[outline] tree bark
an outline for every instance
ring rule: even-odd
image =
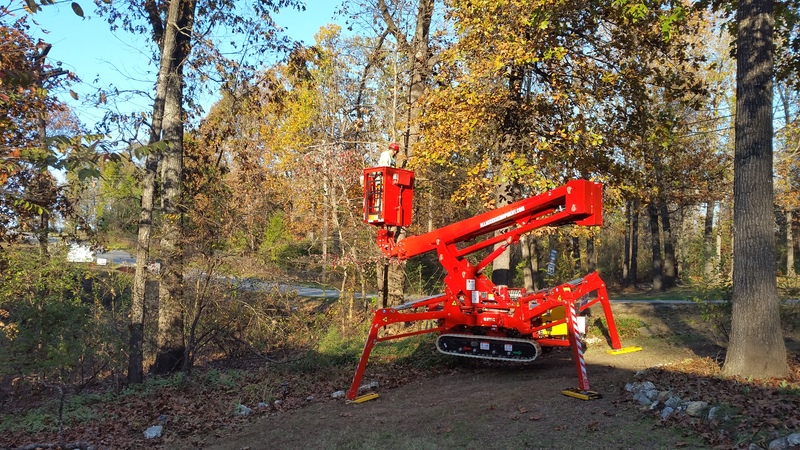
[[[492,271],[491,280],[496,285],[503,285],[508,286],[512,280],[511,269],[512,265],[511,260],[511,248],[509,245],[492,263]],[[500,182],[495,187],[495,203],[497,208],[513,203],[514,199],[511,185],[507,182]],[[494,250],[502,247],[505,243],[498,243],[493,246]],[[494,235],[501,235],[504,230],[498,230]]]
[[[146,266],[150,255],[150,242],[158,165],[161,152],[153,147],[146,158],[142,184],[142,195],[137,240],[137,258],[131,304],[130,321],[128,379],[128,383],[141,383],[143,379],[143,348],[147,276]],[[153,106],[152,120],[148,144],[152,146],[161,140],[168,74],[173,70],[174,58],[169,56],[175,53],[177,45],[177,27],[171,26],[166,28],[166,38],[164,28],[157,14],[150,14],[150,23],[153,28],[153,36],[161,51],[159,71],[157,77],[155,98]],[[178,10],[178,1],[170,9],[173,21]],[[147,2],[153,12],[155,5],[151,2]]]
[[[146,304],[147,262],[149,255],[150,236],[152,225],[155,185],[155,179],[158,163],[158,156],[154,153],[150,153],[146,158],[144,175],[142,182],[142,194],[137,243],[137,256],[132,296],[129,329],[129,345],[128,384],[140,384],[144,378],[143,359],[144,322],[146,311]]]
[[[734,242],[732,317],[730,340],[722,373],[728,376],[752,377],[757,379],[786,377],[789,373],[780,317],[777,290],[773,212],[774,199],[772,174],[773,104],[773,55],[774,3],[769,0],[741,0],[737,12],[737,76],[734,169]]]
[[[717,281],[718,265],[718,261],[716,263],[713,227],[714,219],[714,202],[709,200],[706,204],[706,211],[704,225],[703,241],[704,267],[704,277],[706,281]]]
[[[587,238],[587,247],[586,251],[587,257],[587,271],[590,273],[596,271],[597,261],[597,255],[595,249],[595,236],[593,235]]]
[[[531,247],[534,239],[528,234],[520,236],[521,255],[523,263],[523,275],[524,287],[527,292],[531,292],[535,290],[534,285],[534,280],[532,268]]]
[[[624,238],[623,258],[622,265],[622,283],[623,287],[627,287],[630,283],[630,263],[631,235],[631,202],[629,199],[626,203]]]
[[[663,274],[663,262],[661,248],[661,243],[659,229],[659,209],[655,204],[651,203],[648,207],[648,211],[651,239],[652,263],[652,291],[660,291],[664,289]]]
[[[581,259],[580,242],[580,238],[574,235],[571,240],[572,248],[571,257],[573,261],[573,268],[576,274],[581,271]]]
[[[660,217],[662,226],[664,253],[664,284],[663,289],[674,287],[677,281],[677,269],[675,247],[675,235],[672,230],[671,222],[668,209],[666,202],[663,202],[660,208]]]
[[[629,270],[630,282],[635,287],[638,280],[638,266],[639,232],[639,213],[638,209],[639,205],[637,200],[632,203],[631,218],[631,235],[630,239],[631,243],[630,248],[630,254],[629,258],[630,264]]]
[[[624,288],[633,284],[635,288],[638,276],[638,230],[639,226],[638,221],[638,202],[634,200],[629,200],[626,204],[626,216],[625,239],[623,262],[623,275],[622,280]]]
[[[793,212],[789,209],[786,214],[787,224],[786,241],[787,239],[787,254],[786,258],[787,270],[787,277],[794,277],[796,276],[794,256],[794,249],[793,226]]]
[[[162,182],[163,186],[162,207],[164,222],[161,245],[164,256],[164,261],[159,289],[159,309],[156,359],[151,371],[156,374],[165,374],[188,369],[184,331],[183,297],[182,186],[183,163],[182,159],[183,145],[183,63],[189,53],[194,17],[195,2],[191,0],[171,0],[166,28],[177,27],[175,51],[170,56],[172,70],[168,72],[166,79],[166,93],[164,106],[163,137],[167,145],[162,162]],[[171,33],[165,33],[166,40]]]

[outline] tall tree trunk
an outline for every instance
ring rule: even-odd
[[[706,211],[704,224],[703,243],[704,279],[707,281],[716,281],[718,270],[718,263],[715,259],[714,236],[713,232],[714,214],[714,202],[709,200],[706,204]]]
[[[434,0],[420,0],[415,17],[416,21],[410,41],[403,30],[396,22],[384,0],[377,0],[378,10],[387,27],[388,31],[394,36],[399,50],[411,64],[405,114],[406,118],[406,128],[403,132],[402,152],[404,165],[413,154],[414,146],[419,138],[419,126],[418,119],[422,112],[422,104],[421,99],[432,70],[433,61],[430,57],[430,28],[433,15]],[[390,306],[404,302],[405,262],[395,264],[390,264],[387,278],[388,284],[387,288]],[[405,237],[405,231],[400,231],[395,235],[398,242]]]
[[[787,270],[787,277],[794,277],[796,276],[794,256],[794,249],[793,226],[793,212],[789,209],[786,214],[787,222],[787,230],[786,234],[787,246],[787,254],[786,258]]]
[[[142,181],[142,193],[137,242],[137,255],[130,314],[129,329],[129,341],[128,384],[135,384],[142,383],[144,374],[143,365],[144,322],[146,311],[146,304],[147,262],[149,255],[150,234],[152,225],[155,185],[155,179],[158,163],[158,156],[154,153],[149,153],[146,158],[144,175]]]
[[[587,258],[587,271],[590,273],[596,271],[597,261],[597,255],[595,249],[595,236],[593,235],[587,238],[587,246],[586,250]]]
[[[144,323],[146,315],[146,305],[147,263],[150,253],[150,242],[158,165],[161,152],[152,146],[146,158],[142,184],[142,194],[137,237],[137,257],[132,295],[129,328],[129,349],[128,382],[134,384],[143,382],[143,353]],[[175,53],[177,45],[177,27],[169,26],[164,29],[157,14],[150,16],[154,36],[161,51],[159,68],[148,145],[153,146],[161,140],[168,74],[174,70],[174,58],[169,56]],[[174,19],[177,14],[179,4],[176,1],[169,11]],[[155,7],[154,2],[148,2],[151,9]]]
[[[159,290],[159,308],[156,359],[151,372],[158,374],[165,374],[188,368],[187,347],[184,336],[183,279],[182,205],[183,145],[183,64],[189,53],[194,19],[195,0],[171,0],[167,21],[168,27],[177,27],[175,51],[169,56],[172,61],[168,63],[173,70],[167,73],[163,123],[163,138],[167,145],[162,162],[162,182],[163,186],[162,205],[164,224],[161,242],[164,259]]]
[[[533,245],[534,239],[530,234],[525,234],[520,237],[521,256],[523,263],[523,271],[524,287],[527,292],[531,292],[535,290],[534,285],[534,274],[532,268],[531,246]]]
[[[659,228],[659,209],[655,204],[651,203],[648,207],[648,214],[650,227],[652,259],[652,291],[660,291],[664,289],[663,276],[663,264]]]
[[[581,270],[581,259],[580,242],[580,238],[574,235],[571,239],[571,246],[572,248],[571,257],[573,261],[573,268],[577,275]]]
[[[635,287],[638,280],[638,261],[639,239],[639,210],[638,212],[639,204],[637,200],[632,203],[631,220],[631,226],[630,231],[631,235],[630,254],[629,259],[630,263],[629,270],[630,283]]]
[[[496,169],[495,177],[499,180],[495,185],[495,207],[499,208],[510,204],[518,199],[517,189],[503,171],[507,164],[508,157],[515,149],[519,148],[517,135],[519,128],[519,121],[522,99],[521,95],[524,72],[521,67],[513,66],[508,75],[508,88],[506,92],[507,102],[501,127],[502,136],[494,155],[493,162]],[[509,285],[513,278],[511,246],[507,246],[505,250],[493,263],[492,282],[497,285]],[[498,243],[493,247],[496,249],[503,244]],[[498,230],[495,235],[502,234],[503,230]]]
[[[627,287],[630,283],[630,264],[631,234],[632,224],[631,215],[631,202],[629,199],[626,203],[624,234],[624,243],[622,267],[622,283],[623,287]]]
[[[329,251],[328,244],[330,232],[329,211],[329,192],[327,168],[327,158],[323,158],[323,200],[323,210],[322,214],[323,216],[321,248],[322,254],[322,264],[321,277],[323,282],[327,282],[327,277],[328,255]]]
[[[507,246],[503,252],[492,262],[492,271],[491,280],[496,285],[502,285],[509,286],[512,277],[511,270],[511,247]],[[507,182],[500,182],[495,187],[495,202],[497,208],[513,203],[514,199],[511,185]],[[501,242],[493,246],[494,250],[501,247],[505,244]],[[497,230],[494,235],[501,235],[505,230]]]
[[[675,234],[672,230],[671,222],[668,209],[666,202],[661,204],[660,212],[660,216],[662,227],[664,246],[664,290],[673,287],[677,281],[677,268],[675,248]]]
[[[737,12],[737,74],[734,171],[734,256],[731,336],[723,369],[724,375],[756,379],[788,377],[789,371],[779,311],[776,274],[773,211],[774,200],[772,172],[773,106],[773,55],[774,3],[769,0],[740,0]]]

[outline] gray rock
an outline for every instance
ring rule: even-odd
[[[237,415],[248,415],[252,413],[252,409],[246,406],[246,405],[238,404],[234,409],[234,414]]]
[[[661,414],[661,418],[663,419],[667,419],[675,410],[674,408],[667,406],[662,410]]]
[[[792,447],[796,446],[800,446],[800,433],[793,433],[786,437],[787,443],[788,445]]]
[[[686,404],[686,414],[692,417],[700,417],[708,406],[708,403],[703,401],[693,401]]]
[[[789,447],[786,436],[782,438],[779,438],[774,440],[770,442],[768,446],[768,450],[784,450],[789,448]]]
[[[163,426],[159,425],[155,425],[157,426],[152,426],[148,428],[148,429],[144,431],[144,435],[145,439],[150,439],[159,438],[161,435],[163,430]]]
[[[340,390],[331,394],[331,397],[336,399],[341,398],[345,396],[345,391],[341,390]]]
[[[674,396],[672,397],[671,397],[665,401],[665,405],[674,409],[681,405],[682,401],[680,397]]]
[[[718,409],[718,407],[714,406],[709,409],[708,413],[707,418],[709,421],[713,421],[717,419]]]
[[[649,390],[644,390],[643,392],[647,397],[649,400],[654,401],[658,399],[659,395],[659,391],[656,389],[647,389]]]
[[[269,405],[267,403],[263,402],[259,402],[257,405],[257,408],[267,408]]]
[[[656,400],[651,404],[650,404],[649,408],[651,411],[659,408],[660,404],[660,402]]]
[[[648,406],[653,403],[652,402],[647,396],[644,392],[639,392],[634,395],[633,400],[644,406]]]
[[[358,389],[359,393],[360,392],[363,390],[371,389],[379,387],[379,385],[378,381],[373,381],[369,383],[361,386]]]
[[[655,386],[652,382],[646,381],[644,382],[638,382],[630,383],[626,384],[626,390],[635,394],[635,393],[643,391],[655,390]]]
[[[658,395],[657,400],[661,402],[666,402],[672,395],[671,391],[665,391],[667,390],[663,391],[660,391]]]
[[[635,382],[631,383],[627,383],[625,387],[626,391],[630,392],[635,394],[641,390],[641,382]]]

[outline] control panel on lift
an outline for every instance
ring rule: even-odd
[[[390,167],[375,167],[363,170],[364,199],[364,223],[381,226],[407,226],[411,225],[414,184],[414,171]]]

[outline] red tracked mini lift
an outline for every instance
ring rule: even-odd
[[[359,388],[371,350],[377,342],[434,332],[440,333],[435,345],[440,352],[456,356],[522,362],[532,362],[541,352],[542,347],[571,347],[578,377],[578,387],[562,391],[565,395],[586,400],[600,398],[599,394],[590,390],[581,343],[585,325],[579,314],[599,302],[604,312],[614,354],[636,351],[641,347],[622,348],[610,306],[605,284],[595,272],[555,287],[528,293],[524,290],[495,285],[481,272],[510,245],[518,242],[521,235],[541,227],[574,224],[580,226],[602,226],[602,185],[586,180],[573,180],[563,186],[418,236],[411,236],[396,242],[395,237],[398,227],[410,226],[414,186],[414,172],[387,166],[364,169],[364,222],[380,227],[377,234],[377,243],[385,256],[402,260],[435,250],[446,273],[444,294],[391,307],[375,310],[368,337],[347,396],[348,401],[361,402],[378,397],[374,392],[358,397]],[[379,336],[379,331],[391,323],[435,320],[436,327],[394,335]],[[502,244],[476,265],[469,263],[466,256],[497,244]],[[461,248],[457,245],[488,235],[484,240]]]

